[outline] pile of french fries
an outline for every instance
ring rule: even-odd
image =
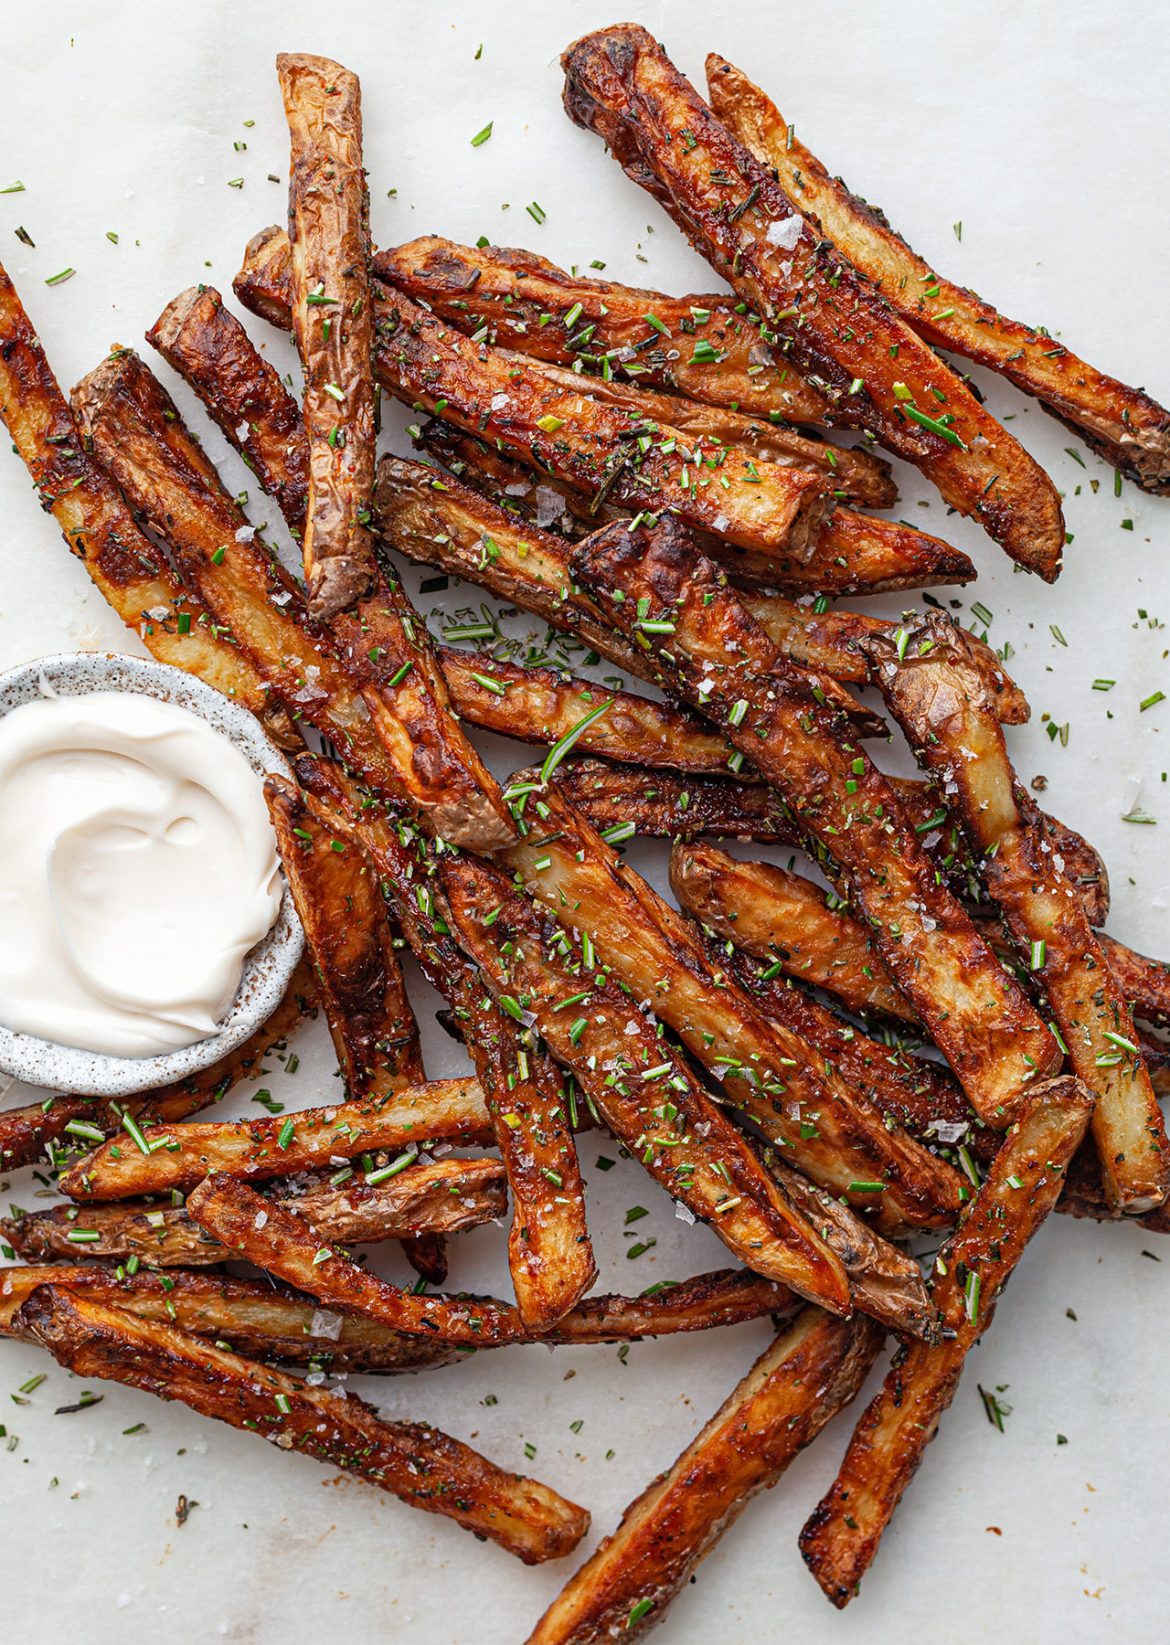
[[[202,1076],[122,1103],[71,1097],[0,1114],[0,1166],[50,1162],[67,1204],[2,1225],[23,1264],[0,1269],[0,1332],[40,1343],[68,1369],[145,1389],[319,1459],[536,1562],[567,1555],[588,1531],[586,1510],[422,1423],[391,1422],[298,1371],[415,1372],[505,1344],[610,1342],[772,1317],[777,1336],[670,1470],[647,1487],[530,1633],[542,1645],[631,1637],[659,1620],[712,1542],[858,1392],[891,1334],[894,1357],[800,1543],[811,1572],[835,1605],[849,1602],[1025,1246],[1051,1209],[1169,1228],[1170,1160],[1158,1097],[1170,1077],[1156,1029],[1170,1024],[1170,970],[1104,936],[1109,880],[1089,842],[1041,810],[1014,773],[1004,734],[1029,708],[992,649],[936,612],[897,623],[832,605],[835,597],[969,580],[975,568],[956,548],[874,514],[897,496],[879,447],[914,464],[1024,568],[1054,580],[1065,533],[1053,483],[934,351],[941,347],[1004,373],[1146,490],[1170,492],[1170,412],[943,279],[810,154],[762,91],[714,56],[705,103],[644,30],[627,24],[584,37],[565,53],[565,106],[666,209],[732,290],[682,299],[570,275],[530,253],[425,239],[375,254],[370,243],[357,77],[331,61],[297,53],[277,59],[291,139],[289,228],[254,237],[233,288],[243,306],[294,335],[305,379],[299,404],[212,287],[185,290],[146,334],[247,461],[303,550],[303,582],[256,533],[149,365],[119,347],[64,398],[12,284],[0,269],[0,412],[46,506],[106,600],[155,657],[198,675],[254,711],[289,755],[296,778],[270,777],[267,802],[308,948],[284,1004],[246,1046]],[[604,1129],[728,1249],[729,1267],[642,1297],[590,1295],[596,1276],[576,1136]],[[435,642],[398,579],[396,555],[472,584],[655,688],[659,698]],[[193,1121],[315,1010],[325,1014],[346,1085],[344,1100],[261,1121]],[[459,1230],[507,1217],[512,1300],[447,1293],[447,1243]],[[397,954],[404,942],[440,995],[475,1075],[429,1080]],[[921,781],[888,779],[866,751],[888,722],[854,693],[872,686],[922,764]],[[497,784],[468,735],[468,725],[548,748],[544,762]],[[426,417],[416,458],[375,454],[379,389]],[[617,847],[635,835],[669,839],[674,908],[629,867]],[[718,836],[801,847],[831,886],[720,850]],[[377,1277],[349,1248],[397,1239],[427,1286],[406,1290]],[[938,1247],[926,1279],[904,1242],[926,1232]]]

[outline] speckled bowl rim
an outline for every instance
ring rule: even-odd
[[[266,937],[246,955],[239,991],[218,1032],[187,1047],[153,1057],[129,1058],[80,1050],[0,1026],[0,1070],[31,1084],[65,1093],[123,1097],[189,1078],[241,1046],[279,1005],[304,948],[304,935],[286,883],[276,921]],[[170,665],[113,652],[49,654],[0,673],[0,719],[17,707],[45,696],[45,686],[60,696],[80,696],[108,690],[125,691],[173,703],[198,715],[230,740],[259,775],[292,773],[252,713],[210,686]]]

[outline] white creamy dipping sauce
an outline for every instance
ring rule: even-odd
[[[188,709],[143,695],[110,691],[29,702],[0,718],[0,1024],[65,1046],[114,1055],[143,1058],[186,1047],[214,1033],[236,996],[246,955],[274,924],[282,893],[276,850],[259,776],[229,739]]]

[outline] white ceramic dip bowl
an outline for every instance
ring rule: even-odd
[[[186,1047],[150,1057],[130,1058],[74,1048],[0,1026],[0,1070],[31,1084],[71,1094],[125,1096],[186,1079],[238,1048],[271,1015],[281,1000],[304,948],[304,935],[285,884],[276,920],[266,936],[248,952],[235,1000],[215,1033]],[[0,718],[25,704],[50,695],[66,697],[113,691],[141,694],[173,704],[194,713],[231,742],[261,778],[270,773],[290,775],[289,766],[252,713],[194,677],[165,664],[112,653],[71,653],[45,656],[0,674]]]

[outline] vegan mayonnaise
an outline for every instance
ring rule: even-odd
[[[32,701],[0,718],[0,1025],[68,1046],[120,1056],[146,1057],[185,1047],[213,1033],[233,1002],[247,952],[268,933],[277,915],[281,891],[274,836],[264,804],[261,780],[229,739],[187,708],[138,694],[112,691]]]

